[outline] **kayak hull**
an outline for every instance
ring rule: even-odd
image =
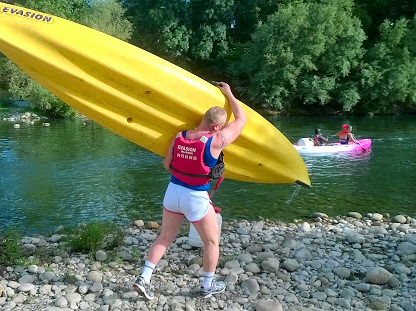
[[[127,139],[161,156],[165,156],[171,141],[179,131],[196,128],[206,110],[213,106],[220,106],[227,110],[230,122],[234,119],[229,103],[218,88],[187,71],[150,53],[118,39],[84,26],[51,15],[0,2],[0,51],[31,77],[59,98],[89,118]],[[247,118],[247,123],[241,135],[235,142],[224,149],[226,168],[225,178],[248,182],[267,183],[297,183],[310,186],[310,181],[305,164],[288,139],[274,126],[251,108],[241,103]]]
[[[319,154],[338,153],[351,152],[362,151],[366,151],[370,148],[372,143],[371,139],[362,139],[358,140],[359,144],[352,143],[348,144],[344,144],[336,143],[328,145],[316,146],[310,145],[308,146],[295,144],[294,146],[297,151],[301,154]]]

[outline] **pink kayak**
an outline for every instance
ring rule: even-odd
[[[296,145],[294,144],[295,149],[301,154],[308,154],[331,153],[345,152],[362,151],[366,151],[370,148],[372,143],[371,139],[364,139],[358,140],[359,144],[353,143],[347,144],[333,143],[320,146],[314,146],[312,140],[308,138],[301,138]]]

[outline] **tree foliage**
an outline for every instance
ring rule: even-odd
[[[395,106],[403,106],[407,108],[411,108],[415,106],[416,100],[416,90],[414,86],[416,85],[416,16],[410,21],[403,18],[394,23],[386,19],[380,27],[380,39],[367,53],[363,62],[362,67],[361,81],[363,98],[363,108],[370,109],[383,112]]]
[[[412,0],[355,0],[356,6],[356,15],[362,20],[364,29],[369,39],[369,46],[378,40],[379,34],[379,26],[387,19],[391,21],[396,21],[403,17],[411,20],[416,12],[416,1]]]
[[[190,36],[189,25],[189,17],[186,1],[180,0],[161,0],[157,1],[151,0],[141,0],[137,1],[123,1],[127,10],[126,14],[132,22],[134,26],[133,34],[131,40],[132,43],[142,48],[166,58],[173,59],[185,56],[189,49]]]
[[[260,99],[264,106],[279,109],[288,108],[299,103],[325,105],[332,101],[341,103],[346,111],[357,102],[346,102],[345,95],[355,93],[353,85],[342,82],[358,64],[363,53],[362,44],[365,38],[358,19],[352,15],[352,0],[336,0],[324,2],[300,1],[281,5],[276,13],[270,15],[266,22],[258,25],[247,47],[247,51],[243,56],[240,64],[235,71],[246,77],[247,87],[251,93],[251,100]],[[352,97],[357,101],[357,96]]]
[[[415,109],[415,93],[413,89],[415,73],[416,34],[415,25],[416,2],[412,0],[218,0],[211,1],[189,0],[10,0],[6,2],[46,12],[93,27],[134,44],[183,67],[207,80],[226,79],[233,87],[237,96],[250,105],[274,109],[292,110],[300,108],[308,111],[325,110],[364,112],[371,110],[377,112],[400,110],[410,111]],[[6,85],[10,93],[17,98],[28,99],[39,108],[53,114],[71,114],[71,110],[33,82],[2,57],[0,63],[0,89]]]
[[[80,23],[123,40],[127,40],[130,39],[132,32],[132,24],[124,17],[125,13],[125,8],[123,8],[117,0],[96,0],[90,1],[90,5],[84,10],[83,14],[79,17]]]

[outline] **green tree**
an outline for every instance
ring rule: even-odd
[[[6,59],[4,60],[0,69],[0,73],[3,77],[7,77],[8,91],[14,99],[25,100],[30,102],[35,110],[41,111],[50,116],[56,117],[73,116],[77,113],[70,107],[56,97],[28,76],[19,68],[10,61]]]
[[[278,11],[279,5],[290,2],[292,0],[282,0],[278,1],[274,0],[235,0],[234,18],[232,31],[234,39],[240,42],[246,42],[250,40],[251,36],[254,32],[258,23],[263,23],[267,21],[267,17]]]
[[[132,32],[132,24],[124,16],[126,11],[118,1],[114,0],[95,0],[90,2],[90,4],[79,19],[80,23],[84,24],[91,28],[96,29],[122,40],[127,40],[131,38]]]
[[[192,55],[195,59],[208,60],[213,60],[224,57],[227,54],[229,45],[229,36],[232,23],[233,11],[233,1],[227,0],[208,1],[202,0],[194,0],[189,2],[191,13],[192,45]]]
[[[401,108],[407,110],[415,107],[416,97],[416,14],[411,21],[403,17],[395,22],[385,20],[381,25],[379,30],[381,35],[380,40],[365,54],[365,60],[362,65],[361,78],[362,110],[372,110],[376,112],[384,112],[392,108]]]
[[[187,1],[179,0],[158,0],[160,1],[149,0],[129,1],[125,0],[123,3],[127,10],[126,13],[133,24],[133,33],[131,42],[139,47],[162,57],[184,64],[188,53],[191,34],[189,27],[189,14]]]
[[[411,20],[416,12],[416,1],[412,0],[355,0],[356,6],[356,14],[361,20],[365,31],[369,39],[367,45],[370,46],[374,44],[379,38],[379,28],[385,19],[393,20],[397,20],[404,17]]]
[[[194,0],[190,1],[180,0],[162,0],[158,1],[150,0],[131,1],[125,0],[123,2],[127,9],[127,13],[134,25],[134,34],[131,41],[138,46],[188,69],[190,68],[196,74],[203,77],[213,76],[217,77],[218,72],[223,72],[224,65],[222,61],[230,51],[230,37],[233,18],[233,1],[226,0],[208,1]]]
[[[124,9],[118,1],[114,0],[92,0],[88,1],[82,0],[20,0],[8,2],[32,9],[45,12],[77,22],[81,23],[125,40],[129,38],[131,34],[131,23],[124,18]],[[7,81],[7,89],[13,98],[29,101],[33,107],[49,115],[57,117],[62,116],[73,116],[76,112],[29,77],[13,64],[5,58],[0,58],[0,70],[3,81]]]
[[[251,101],[259,103],[266,108],[289,109],[295,104],[325,105],[331,102],[336,104],[345,110],[349,110],[355,105],[359,98],[356,86],[348,80],[348,76],[358,64],[363,54],[362,43],[366,39],[359,20],[352,15],[353,0],[319,1],[300,1],[292,3],[282,4],[277,12],[269,16],[266,22],[258,26],[239,65],[231,69],[245,84],[247,92],[243,97],[248,97]]]

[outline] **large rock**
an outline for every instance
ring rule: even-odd
[[[345,238],[348,239],[346,240],[352,244],[359,243],[363,243],[365,240],[364,236],[353,230],[346,230],[345,233]]]
[[[156,222],[148,222],[147,225],[148,228],[151,229],[157,229],[159,228],[159,224]]]
[[[55,306],[61,308],[61,307],[65,307],[69,304],[68,303],[67,299],[63,296],[59,297],[55,302]]]
[[[244,269],[245,271],[250,272],[254,274],[260,273],[261,271],[261,269],[257,263],[250,263],[246,265],[245,264]]]
[[[34,283],[34,279],[32,275],[27,274],[27,275],[22,276],[19,280],[19,283],[22,284],[30,283]]]
[[[268,258],[263,261],[262,261],[261,265],[264,270],[272,272],[277,272],[279,268],[279,260],[275,258]]]
[[[253,258],[251,254],[247,253],[243,253],[238,256],[238,261],[247,264],[251,263],[253,260]]]
[[[281,311],[283,310],[282,306],[279,302],[270,300],[260,299],[255,304],[255,310],[258,311]]]
[[[43,281],[47,281],[47,282],[57,279],[56,274],[51,271],[47,271],[45,272],[40,274],[39,278]]]
[[[350,276],[350,270],[348,268],[342,267],[338,267],[333,269],[333,273],[339,277],[344,279],[348,279]]]
[[[106,252],[102,250],[98,250],[95,255],[96,260],[100,262],[104,262],[103,261],[107,260],[108,256]]]
[[[23,284],[18,287],[18,291],[23,292],[28,292],[35,288],[35,286],[33,284],[29,283],[25,283]]]
[[[243,281],[241,286],[242,288],[250,293],[256,293],[260,291],[260,287],[258,283],[255,279],[250,279]]]
[[[87,275],[87,279],[88,281],[97,282],[101,282],[103,277],[101,273],[97,271],[90,271]]]
[[[403,242],[398,245],[398,250],[399,250],[406,254],[415,254],[416,252],[416,245],[413,244],[409,242]]]
[[[403,224],[407,222],[407,218],[405,216],[401,215],[395,215],[397,216],[393,217],[393,221],[399,223]]]
[[[78,293],[67,293],[65,296],[71,309],[78,309],[78,305],[82,298],[80,294]]]
[[[144,221],[142,220],[135,220],[134,223],[135,226],[140,228],[141,227],[145,226],[144,225]]]
[[[406,234],[404,237],[404,239],[405,241],[416,245],[416,234]]]
[[[286,259],[282,264],[282,269],[283,267],[286,271],[291,272],[295,271],[299,268],[299,264],[297,260],[295,259]]]
[[[360,213],[356,212],[349,212],[347,215],[350,217],[357,219],[362,219],[362,215]]]
[[[309,223],[307,222],[303,222],[301,225],[301,230],[304,232],[309,232],[311,231],[311,227]]]
[[[365,280],[366,282],[374,284],[383,285],[388,284],[389,280],[391,279],[392,275],[390,272],[385,269],[381,267],[377,267],[373,268],[370,268],[367,273]]]

